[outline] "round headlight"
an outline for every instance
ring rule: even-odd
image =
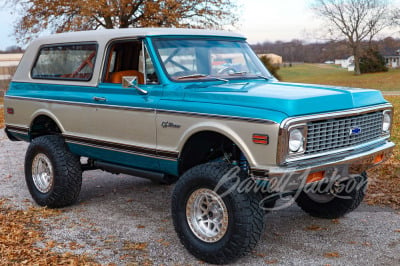
[[[383,121],[382,128],[384,132],[388,132],[390,130],[391,124],[391,116],[389,112],[387,112],[383,114]]]
[[[289,141],[289,148],[291,152],[296,152],[301,151],[301,149],[303,146],[303,140],[304,138],[302,133],[299,129],[295,129],[290,132]]]

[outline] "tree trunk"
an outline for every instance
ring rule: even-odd
[[[113,25],[111,17],[107,16],[105,17],[104,18],[105,24],[105,28],[108,29],[112,29],[114,28]]]
[[[354,63],[355,68],[354,70],[354,74],[357,75],[361,75],[360,66],[360,54],[359,50],[360,50],[359,44],[355,44],[353,47]]]

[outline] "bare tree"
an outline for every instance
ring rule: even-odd
[[[20,15],[19,20],[15,25],[15,32],[17,40],[21,42],[28,42],[30,38],[35,37],[42,32],[56,32],[75,31],[102,28],[155,27],[184,27],[207,28],[219,28],[224,25],[233,25],[237,19],[237,9],[236,0],[154,0],[150,1],[142,0],[60,0],[56,1],[50,0],[10,0],[5,4],[11,7],[19,7],[15,12]]]
[[[359,60],[362,48],[361,47],[364,40],[372,41],[373,38],[385,28],[391,24],[388,18],[389,10],[389,0],[314,0],[313,9],[317,15],[327,22],[327,30],[331,36],[336,37],[346,38],[354,56],[355,70],[355,74],[357,75],[361,74]]]

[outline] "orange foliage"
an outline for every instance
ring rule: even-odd
[[[101,28],[154,27],[184,27],[207,28],[218,28],[224,25],[234,25],[237,20],[237,16],[236,12],[237,8],[235,0],[159,0],[152,1],[134,0],[105,1],[107,0],[78,0],[74,1],[66,0],[53,1],[43,0],[14,0],[8,2],[8,5],[19,5],[21,10],[25,10],[15,28],[16,35],[19,40],[27,42],[33,37],[37,36],[41,31],[61,32],[87,30]]]

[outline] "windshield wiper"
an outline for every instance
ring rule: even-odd
[[[229,80],[217,77],[204,74],[200,74],[200,73],[198,74],[194,74],[182,76],[180,76],[176,78],[177,80],[188,79],[205,78],[209,78],[217,80],[227,82],[225,83],[229,82]]]
[[[244,75],[248,73],[249,72],[243,71],[239,72],[228,73],[229,76]]]
[[[249,73],[245,71],[241,71],[243,72],[239,72],[229,73],[229,76],[241,76]],[[270,80],[271,78],[261,75],[255,75],[256,77],[261,78],[266,80]]]
[[[266,80],[270,80],[270,78],[260,75],[257,75],[258,78],[261,78]]]
[[[196,74],[186,75],[177,77],[175,78],[179,80],[184,79],[197,78],[201,78],[209,76],[205,74],[198,74],[200,73]]]

